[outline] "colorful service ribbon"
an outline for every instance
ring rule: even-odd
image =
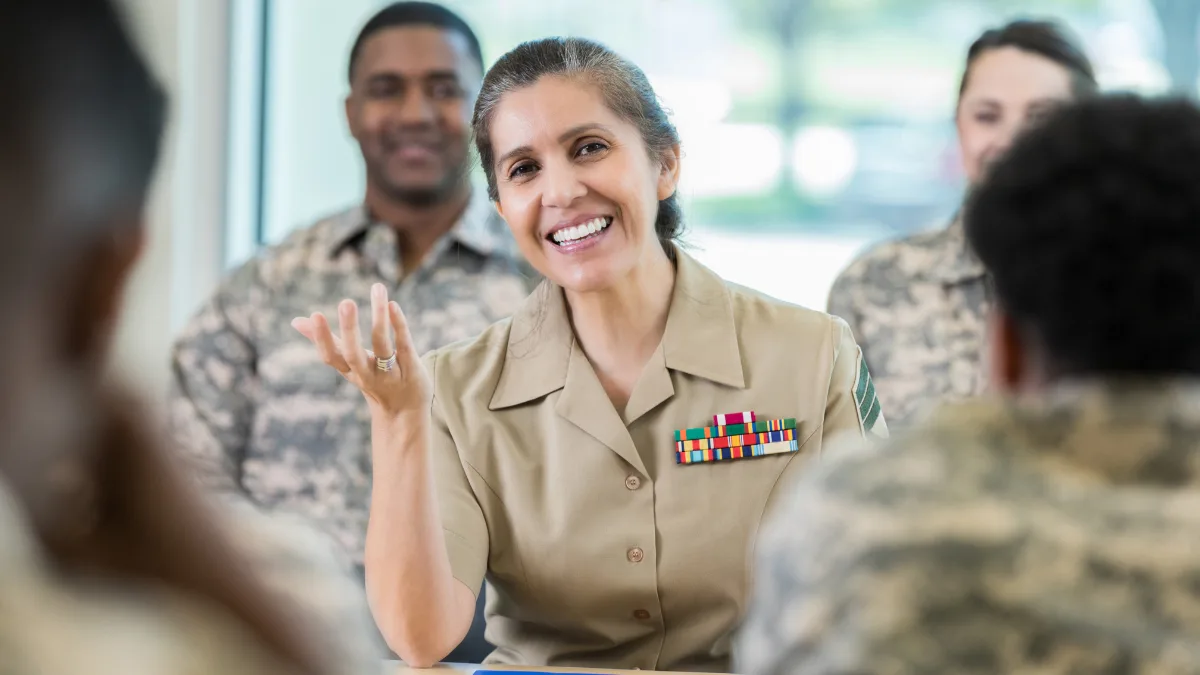
[[[799,451],[799,442],[796,438],[796,420],[792,418],[757,421],[754,412],[742,412],[714,416],[715,426],[684,429],[675,431],[677,464],[686,464],[732,460]]]

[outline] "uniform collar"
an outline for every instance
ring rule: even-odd
[[[360,204],[350,208],[332,218],[333,224],[329,231],[327,242],[330,256],[335,255],[352,239],[365,232],[373,223],[364,204]]]
[[[946,284],[954,284],[981,279],[985,276],[985,270],[982,264],[969,248],[960,214],[955,216],[950,225],[940,233],[938,244],[939,248],[936,261],[930,273],[936,278]]]
[[[668,369],[682,372],[731,387],[745,388],[745,380],[730,290],[722,279],[676,247],[676,279],[662,343],[646,369],[652,369],[656,358]],[[492,410],[519,405],[536,399],[567,386],[572,360],[578,365],[584,357],[575,340],[562,288],[547,280],[542,283],[513,316],[505,362],[490,404]],[[631,406],[637,407],[638,401],[631,400]],[[662,386],[669,387],[669,380]]]
[[[485,256],[492,255],[502,250],[508,251],[503,235],[505,227],[483,190],[473,189],[466,208],[452,229],[447,233],[447,238]],[[329,253],[333,255],[375,226],[387,227],[387,225],[376,220],[371,216],[365,204],[354,207],[334,217],[334,223],[329,236]]]

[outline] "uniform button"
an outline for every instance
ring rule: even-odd
[[[629,475],[625,480],[625,485],[630,491],[639,489],[641,482],[639,477],[635,475]]]
[[[644,551],[637,547],[635,547],[628,550],[627,554],[627,558],[630,562],[639,563],[644,559]]]
[[[633,612],[633,616],[635,619],[644,621],[649,619],[651,615],[647,610],[643,609],[638,609]]]

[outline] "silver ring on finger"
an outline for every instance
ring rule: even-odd
[[[387,359],[383,359],[376,357],[376,369],[382,372],[389,372],[396,366],[397,360],[397,356],[394,350],[392,354]]]

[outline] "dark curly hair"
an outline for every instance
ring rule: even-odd
[[[586,39],[554,37],[523,43],[500,58],[486,73],[474,111],[473,129],[479,157],[487,179],[489,195],[493,201],[498,199],[493,150],[490,136],[491,122],[496,108],[507,93],[532,86],[544,76],[559,76],[579,79],[595,86],[611,110],[620,118],[636,126],[651,156],[659,156],[681,142],[678,133],[644,73],[640,68],[601,44]],[[683,216],[677,192],[659,202],[654,229],[669,258],[674,256],[672,243],[678,240],[683,231]]]
[[[998,306],[1046,356],[1051,376],[1200,374],[1200,109],[1184,99],[1145,99],[1129,95],[1107,95],[1066,106],[1023,134],[969,199],[964,220],[968,241],[989,271]]]

